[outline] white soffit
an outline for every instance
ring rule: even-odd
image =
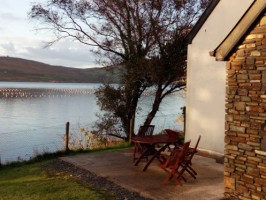
[[[214,51],[210,52],[210,56],[215,56],[217,61],[224,61],[225,59],[231,51],[237,44],[239,41],[244,35],[252,25],[254,22],[266,8],[266,0],[256,0],[252,5],[247,11],[246,13],[231,32],[229,34],[226,38]]]

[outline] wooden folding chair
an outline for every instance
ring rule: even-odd
[[[137,136],[152,136],[153,134],[154,129],[155,125],[150,125],[146,127],[142,126],[140,126],[139,129]],[[140,157],[145,150],[145,146],[142,145],[138,143],[135,143],[135,146],[133,154],[133,161],[134,163],[137,158],[136,159],[136,155],[137,153]],[[146,157],[149,155],[143,156],[147,159],[149,157]],[[141,131],[144,129],[146,129],[146,131]]]
[[[177,133],[177,132],[174,131],[170,129],[164,129],[164,130],[167,134],[169,137],[173,138],[177,138],[178,140],[178,142],[173,144],[174,146],[174,148],[172,148],[168,147],[169,150],[172,151],[179,145],[183,145],[181,141],[179,141],[179,137]]]
[[[196,178],[197,173],[192,167],[192,159],[197,152],[198,152],[197,149],[199,143],[201,138],[201,135],[200,135],[194,148],[190,147],[189,148],[189,149],[185,157],[185,159],[182,165],[184,165],[182,166],[186,168],[185,169],[195,180]]]
[[[178,139],[179,138],[176,132],[170,129],[165,129],[165,131],[168,135],[170,137],[177,138]]]
[[[157,165],[161,168],[166,172],[168,173],[168,177],[164,180],[163,185],[165,185],[169,180],[174,179],[177,183],[178,185],[182,186],[182,184],[179,179],[182,178],[186,183],[186,179],[183,176],[183,172],[184,174],[186,164],[183,163],[186,155],[187,155],[189,149],[190,141],[189,141],[185,143],[182,149],[175,149],[173,152],[164,163]]]

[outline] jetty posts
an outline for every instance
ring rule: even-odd
[[[93,94],[95,93],[95,89],[74,89],[56,88],[0,88],[0,98],[31,98],[50,97],[58,97],[69,96],[77,94],[85,94],[83,95],[89,94]]]

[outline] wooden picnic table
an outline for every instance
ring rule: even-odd
[[[176,144],[179,140],[178,137],[170,137],[167,135],[153,135],[151,136],[135,136],[131,138],[131,142],[132,141],[136,143],[139,143],[146,147],[146,149],[141,155],[135,163],[135,166],[137,166],[141,159],[150,152],[153,152],[152,156],[148,161],[144,168],[143,167],[143,171],[147,171],[146,170],[153,160],[156,158],[161,162],[161,160],[160,153],[163,151],[172,144]],[[160,147],[159,150],[156,150],[156,145],[158,145],[159,144],[164,144],[164,146]]]

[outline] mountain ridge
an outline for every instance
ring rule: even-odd
[[[67,82],[72,83],[70,82],[77,83],[101,83],[105,82],[114,83],[119,83],[119,75],[118,70],[114,70],[114,73],[110,72],[110,71],[107,67],[103,68],[88,68],[84,69],[69,67],[51,65],[36,61],[13,57],[6,57],[0,56],[0,81],[33,82]]]

